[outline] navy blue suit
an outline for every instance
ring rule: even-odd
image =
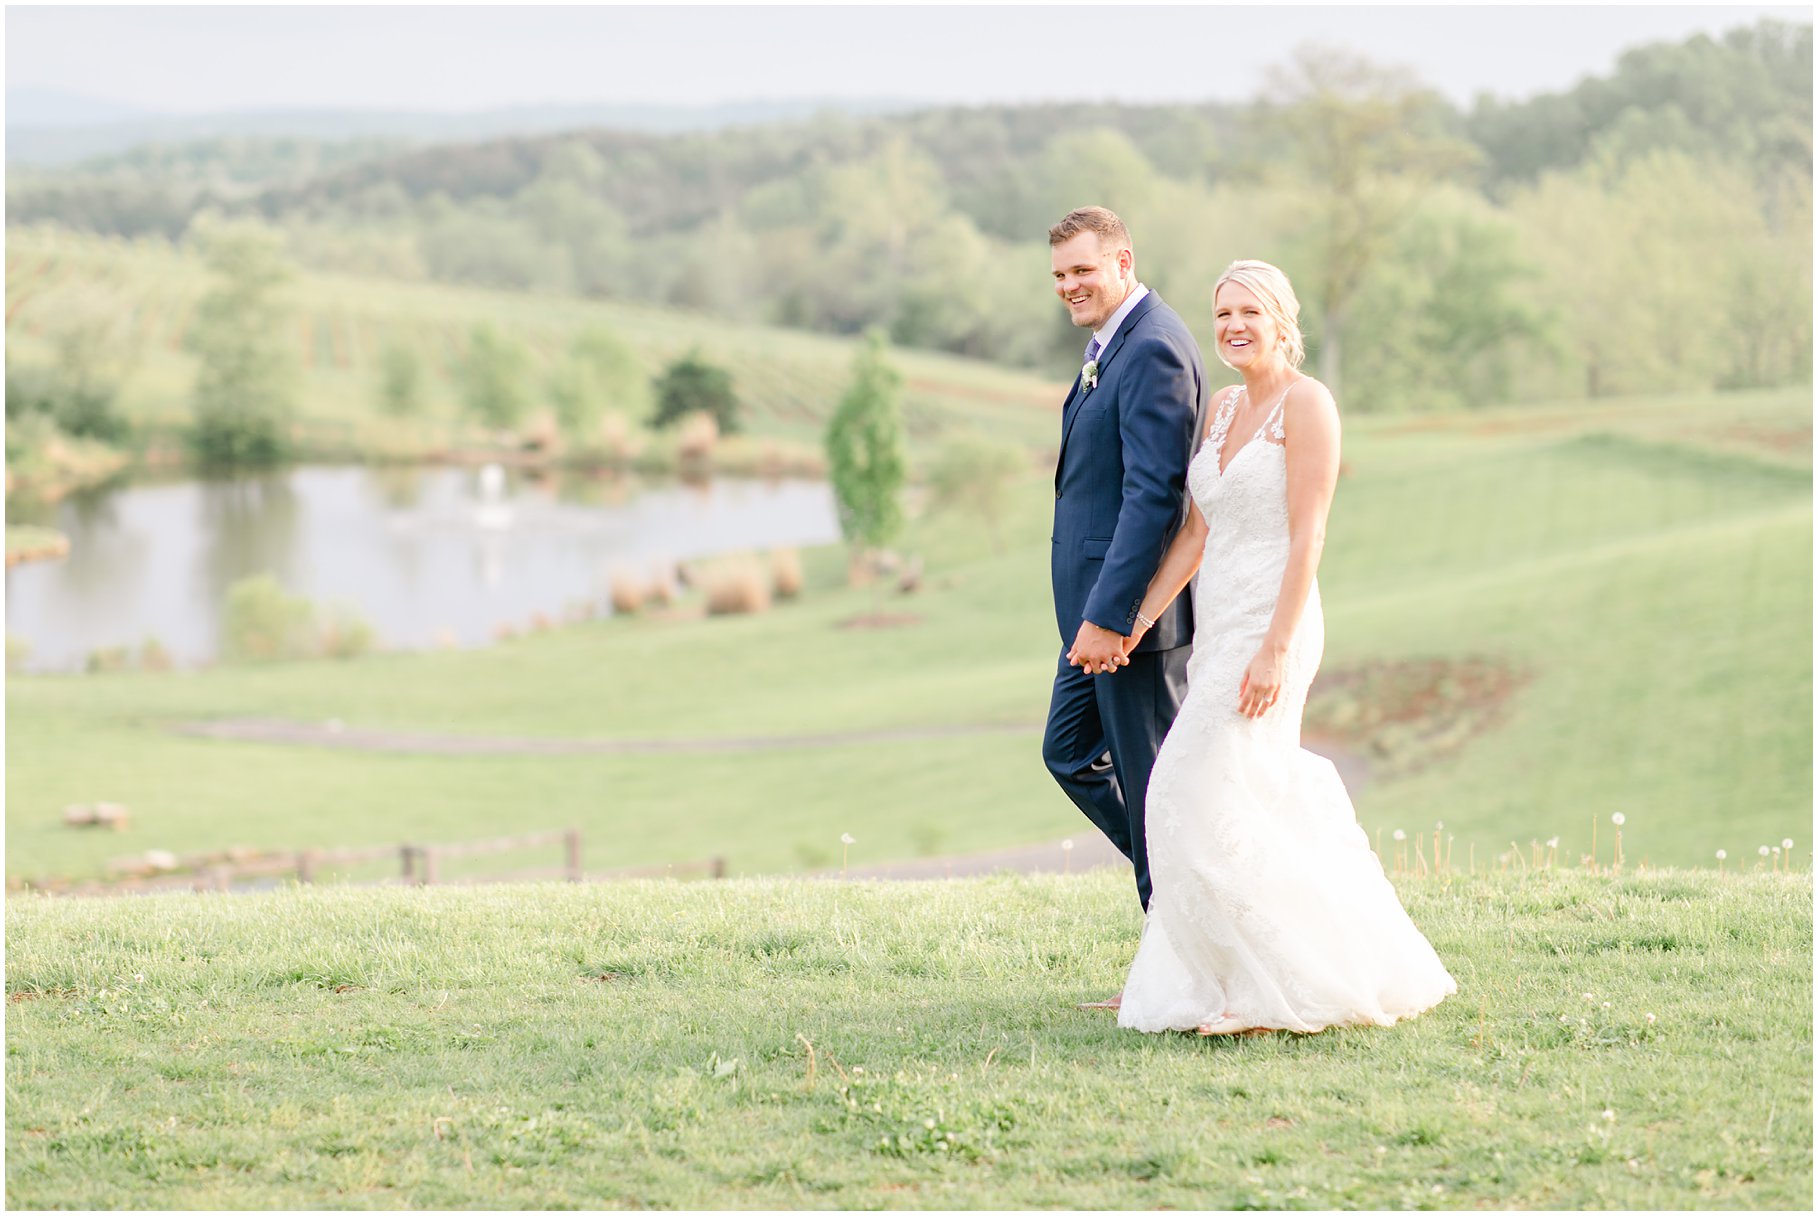
[[[1184,696],[1193,625],[1191,595],[1181,594],[1132,652],[1129,666],[1095,677],[1067,664],[1066,655],[1084,619],[1126,637],[1134,631],[1137,610],[1166,547],[1192,508],[1184,485],[1187,466],[1204,427],[1210,389],[1197,345],[1178,315],[1152,291],[1131,310],[1098,358],[1098,383],[1089,389],[1077,379],[1063,409],[1062,441],[1055,479],[1055,509],[1051,569],[1056,619],[1062,643],[1043,747],[1045,765],[1072,800],[1133,863],[1139,897],[1146,910],[1150,894],[1144,811],[1149,777],[1156,754]]]

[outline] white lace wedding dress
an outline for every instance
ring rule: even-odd
[[[1223,397],[1208,438],[1188,469],[1188,487],[1210,527],[1196,585],[1196,630],[1187,697],[1158,755],[1147,796],[1147,843],[1154,888],[1142,938],[1123,992],[1119,1025],[1144,1031],[1266,1028],[1311,1032],[1338,1025],[1389,1024],[1428,1009],[1456,990],[1455,982],[1399,904],[1331,762],[1299,747],[1306,695],[1323,653],[1323,622],[1316,583],[1289,647],[1278,702],[1256,719],[1238,713],[1240,681],[1271,623],[1289,550],[1282,403],[1219,471],[1241,386]]]

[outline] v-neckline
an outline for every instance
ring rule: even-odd
[[[1216,453],[1217,476],[1221,481],[1231,466],[1261,435],[1297,380],[1288,384],[1250,436],[1226,460],[1225,451],[1229,444],[1236,413],[1237,398],[1247,396],[1247,386],[1239,386],[1230,399],[1230,417]]]

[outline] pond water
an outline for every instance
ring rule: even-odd
[[[839,538],[832,494],[825,482],[718,478],[699,485],[625,477],[532,479],[497,469],[306,466],[267,474],[115,487],[71,497],[31,518],[67,534],[72,548],[64,560],[25,563],[6,571],[6,632],[28,644],[26,671],[79,670],[92,650],[158,639],[181,666],[211,661],[217,654],[226,590],[238,579],[269,572],[292,594],[349,606],[371,625],[382,648],[489,643],[503,627],[524,631],[539,614],[554,621],[585,604],[604,614],[612,574],[621,568],[649,576],[663,563],[728,552],[826,543]]]

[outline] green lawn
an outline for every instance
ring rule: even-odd
[[[1658,872],[1614,881],[1571,872],[1401,882],[1405,903],[1460,983],[1459,995],[1407,1026],[1219,1041],[1118,1031],[1110,1017],[1073,1008],[1117,988],[1140,928],[1125,878],[1113,875],[891,884],[796,880],[408,889],[295,889],[263,895],[7,901],[7,1203],[14,1208],[1614,1208],[1807,1208],[1811,1195],[1812,884],[1806,875]]]

